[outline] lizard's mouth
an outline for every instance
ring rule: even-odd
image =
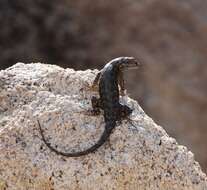
[[[128,64],[125,65],[126,68],[131,70],[132,69],[136,69],[141,66],[141,63],[134,58],[133,57],[129,57],[131,58],[128,58],[127,62],[128,60]]]

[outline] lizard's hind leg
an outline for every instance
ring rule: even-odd
[[[137,129],[137,127],[133,124],[133,120],[129,118],[129,117],[133,110],[129,107],[125,105],[120,104],[120,112],[118,120],[117,120],[119,124],[123,121],[122,120],[126,119],[131,125],[136,131]]]
[[[117,116],[117,120],[116,121],[117,125],[120,125],[122,122],[122,120],[127,119],[128,119],[129,115],[131,114],[133,110],[129,107],[126,105],[119,104],[119,111],[118,109],[119,114]]]
[[[132,112],[133,110],[129,107],[126,105],[124,105],[120,104],[119,113],[120,111],[118,120],[122,120],[127,118]]]

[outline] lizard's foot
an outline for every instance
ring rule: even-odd
[[[125,105],[120,104],[120,106],[119,113],[120,111],[118,120],[120,120],[120,121],[127,118],[132,112],[133,110],[129,107]]]

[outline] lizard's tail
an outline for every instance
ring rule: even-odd
[[[47,142],[43,133],[43,131],[40,124],[39,120],[36,121],[38,121],[38,125],[39,127],[40,133],[42,137],[43,142],[47,145],[47,147],[56,153],[56,154],[65,156],[70,157],[78,157],[89,154],[94,152],[101,146],[106,142],[110,135],[112,131],[116,124],[115,122],[106,122],[105,130],[104,131],[100,138],[97,142],[97,143],[92,146],[89,148],[85,150],[77,152],[63,152],[56,149],[48,142]]]

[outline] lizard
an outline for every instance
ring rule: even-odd
[[[37,120],[41,135],[43,140],[47,147],[56,153],[56,154],[68,157],[77,157],[85,155],[94,152],[106,142],[109,138],[113,130],[116,126],[117,122],[127,118],[132,112],[132,109],[126,105],[122,105],[119,101],[119,87],[120,85],[120,90],[122,97],[125,92],[123,75],[123,71],[125,68],[138,67],[139,65],[135,58],[131,57],[120,57],[114,59],[107,63],[101,71],[97,74],[93,83],[92,88],[98,86],[99,90],[99,94],[100,98],[99,99],[94,96],[92,97],[91,101],[93,109],[92,111],[94,115],[100,114],[100,109],[102,109],[104,113],[105,128],[99,140],[93,145],[89,148],[85,150],[76,152],[64,152],[60,151],[53,147],[50,143],[46,141],[39,120]]]

